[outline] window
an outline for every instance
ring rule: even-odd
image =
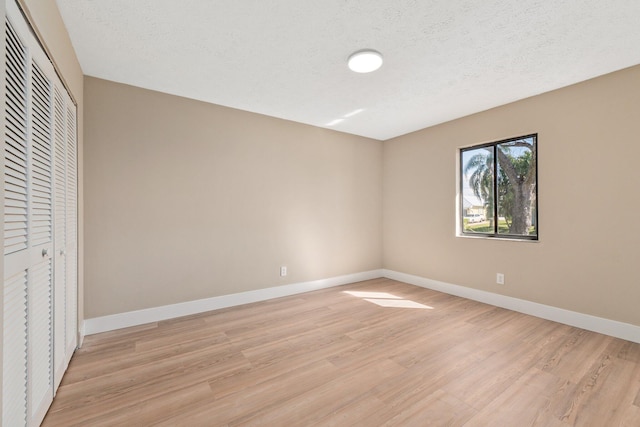
[[[461,184],[460,217],[462,234],[466,235],[533,240],[538,240],[537,195],[537,134],[534,134],[466,148],[460,150],[460,180]]]

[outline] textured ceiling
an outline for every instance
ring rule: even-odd
[[[640,0],[419,0],[103,0],[57,0],[58,4],[85,74],[154,90],[382,140],[635,65],[640,63]],[[352,73],[345,64],[349,54],[366,47],[382,52],[385,62],[381,69],[371,74]]]

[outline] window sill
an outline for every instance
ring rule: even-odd
[[[524,239],[514,238],[498,237],[478,235],[470,235],[458,233],[456,237],[468,239],[488,240],[507,241],[514,242],[537,243],[541,241],[539,237],[536,239]]]

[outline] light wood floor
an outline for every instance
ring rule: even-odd
[[[43,426],[150,426],[384,426],[640,426],[640,345],[386,279],[379,279],[158,323],[90,336],[74,357]],[[428,308],[401,307],[418,303]]]

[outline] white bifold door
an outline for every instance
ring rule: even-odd
[[[38,426],[44,417],[76,346],[77,337],[77,150],[76,107],[57,76],[53,66],[36,40],[13,0],[8,0],[5,24],[5,86],[6,90],[4,142],[4,271],[2,411],[2,426]]]

